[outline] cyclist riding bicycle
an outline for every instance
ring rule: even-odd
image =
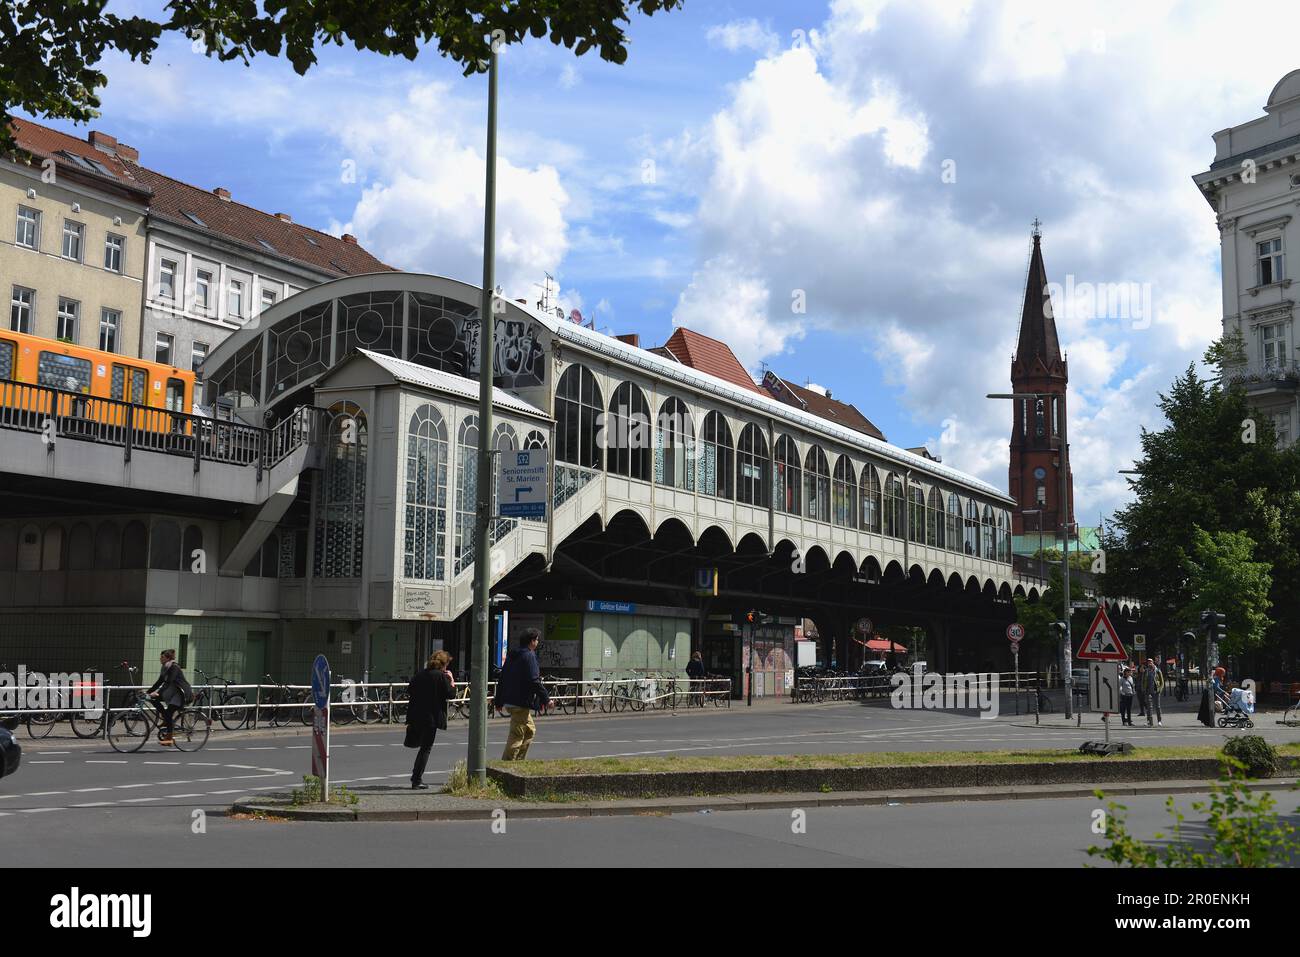
[[[173,730],[175,716],[184,706],[192,701],[194,696],[193,690],[175,659],[175,650],[167,649],[160,654],[161,671],[158,679],[147,693],[159,715],[160,720],[159,743],[164,746],[174,746]]]

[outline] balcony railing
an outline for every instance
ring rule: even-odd
[[[270,468],[304,445],[319,446],[325,411],[304,406],[270,429],[238,422],[173,411],[0,378],[0,428],[46,434],[51,442],[64,438],[122,447],[127,463],[136,449],[191,458],[197,473],[204,461],[255,467],[259,481],[264,468]]]
[[[1234,385],[1240,384],[1249,389],[1256,386],[1279,386],[1290,388],[1300,387],[1300,362],[1293,360],[1279,360],[1267,362],[1262,361],[1250,363],[1227,370],[1224,377],[1225,384]]]

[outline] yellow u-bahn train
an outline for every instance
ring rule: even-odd
[[[110,425],[124,425],[129,412],[135,429],[175,431],[179,422],[162,412],[191,414],[194,406],[195,375],[192,371],[31,335],[0,330],[0,408],[67,415]]]

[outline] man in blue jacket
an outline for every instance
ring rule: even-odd
[[[519,647],[509,654],[498,679],[493,703],[497,709],[507,711],[510,716],[510,728],[502,760],[523,760],[535,735],[536,728],[532,718],[532,704],[536,699],[544,709],[549,702],[549,696],[540,679],[540,671],[535,652],[541,636],[536,628],[525,629],[519,640]]]

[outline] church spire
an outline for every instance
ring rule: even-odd
[[[1062,357],[1048,290],[1046,272],[1042,257],[1040,222],[1036,219],[1033,224],[1032,249],[1027,276],[1015,360],[1016,365],[1028,370],[1036,358],[1041,359],[1045,368],[1053,372],[1060,365]]]

